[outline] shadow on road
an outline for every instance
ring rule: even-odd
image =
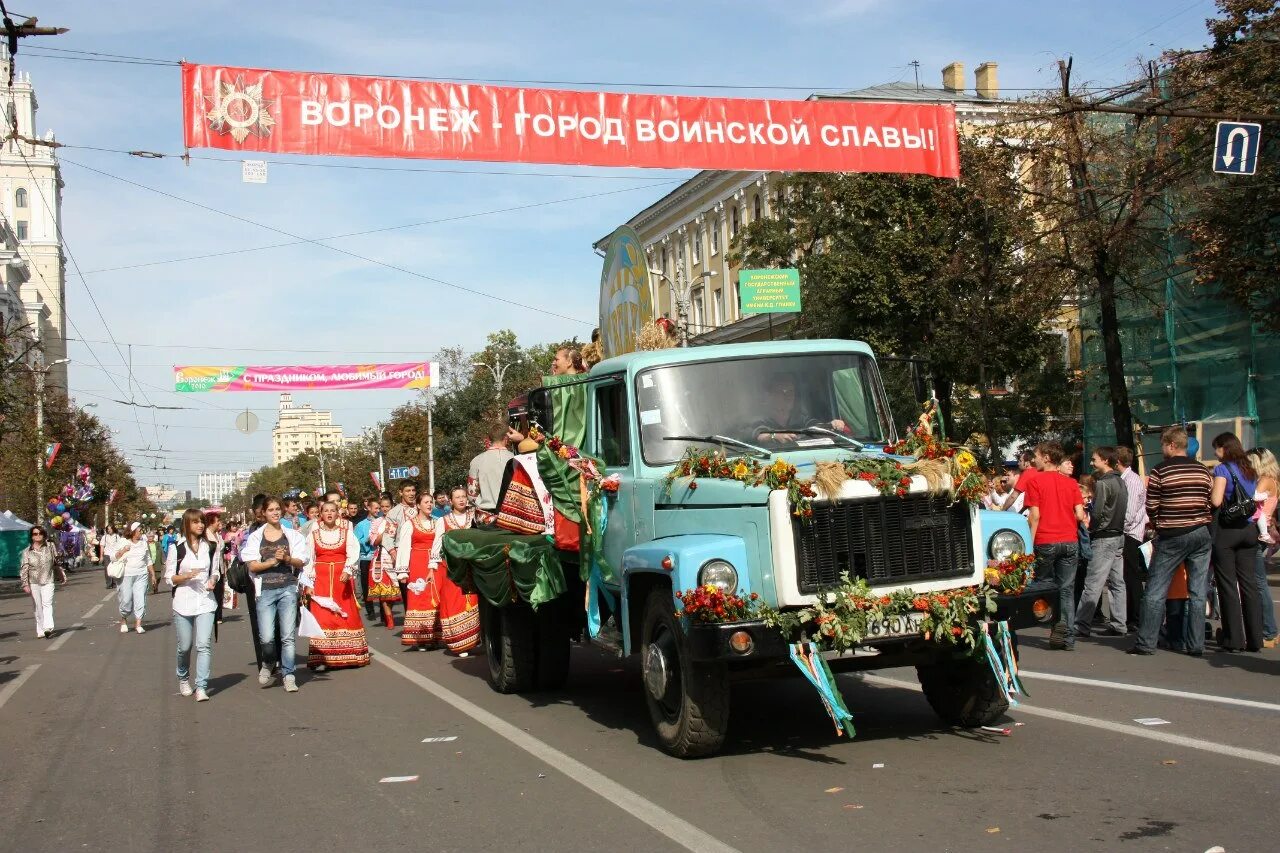
[[[240,672],[232,672],[210,678],[207,685],[210,693],[227,690],[244,680],[248,677],[246,673]]]

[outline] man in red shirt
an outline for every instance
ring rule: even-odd
[[[1025,500],[1035,553],[1037,579],[1052,578],[1058,589],[1058,614],[1048,643],[1051,649],[1074,650],[1074,586],[1078,555],[1078,523],[1085,523],[1082,495],[1078,483],[1058,471],[1064,457],[1063,447],[1057,442],[1041,442],[1034,451],[1037,471],[1026,488]]]

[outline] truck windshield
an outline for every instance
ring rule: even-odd
[[[857,352],[774,356],[702,362],[664,366],[639,373],[636,382],[637,415],[644,461],[651,466],[676,462],[690,446],[708,450],[722,436],[774,451],[846,446],[851,444],[822,432],[829,429],[865,444],[884,444],[890,433],[889,417],[873,359]],[[743,454],[742,446],[726,442],[728,455]]]

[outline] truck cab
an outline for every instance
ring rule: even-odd
[[[797,515],[786,491],[725,479],[670,478],[671,470],[691,448],[772,464],[782,458],[802,477],[812,477],[818,464],[858,456],[883,457],[897,435],[872,350],[860,341],[820,340],[767,342],[634,352],[604,361],[586,373],[529,395],[529,413],[542,424],[579,423],[580,449],[602,461],[605,475],[616,475],[617,493],[608,499],[602,551],[612,571],[607,578],[593,574],[587,585],[587,618],[580,623],[589,640],[621,656],[639,655],[647,703],[663,749],[686,758],[718,750],[727,727],[730,684],[735,679],[797,673],[788,660],[787,638],[761,621],[699,625],[679,616],[678,592],[708,585],[745,596],[755,592],[765,604],[784,611],[804,608],[845,576],[865,579],[878,593],[907,588],[921,592],[980,586],[988,560],[1030,550],[1028,525],[1018,514],[984,511],[929,489],[923,477],[914,476],[901,496],[885,496],[865,481],[847,480],[836,495],[817,495],[810,516]],[[1006,708],[987,671],[903,625],[888,626],[863,649],[829,661],[833,670],[916,665],[933,707],[952,723],[987,724]],[[1049,597],[1033,594],[1002,601],[1003,616],[1023,625],[1053,617]]]

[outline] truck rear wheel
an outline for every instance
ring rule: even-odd
[[[1009,705],[989,664],[983,658],[942,662],[917,667],[918,677],[925,697],[937,715],[948,724],[969,728],[994,724],[1007,710]]]
[[[652,591],[646,603],[642,627],[642,669],[646,701],[654,727],[663,750],[677,757],[690,758],[713,754],[720,749],[726,736],[730,706],[727,673],[723,663],[695,663],[689,659],[685,637],[669,589],[660,588]]]
[[[481,632],[488,664],[488,681],[493,690],[505,694],[529,691],[534,687],[537,676],[537,652],[534,613],[528,606],[521,603],[510,603],[502,608],[497,608],[482,599],[480,603]]]

